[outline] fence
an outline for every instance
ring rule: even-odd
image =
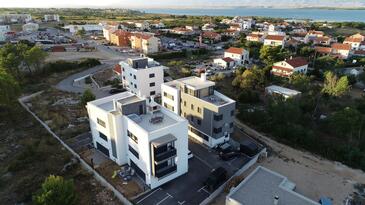
[[[98,173],[88,164],[72,149],[65,143],[63,142],[61,138],[56,135],[49,127],[46,123],[45,123],[34,113],[30,110],[28,106],[24,103],[25,101],[43,93],[43,91],[42,91],[35,93],[18,99],[18,100],[22,107],[28,111],[45,129],[56,139],[60,142],[62,146],[63,146],[75,157],[79,160],[82,167],[91,173],[93,173],[94,177],[99,183],[107,188],[113,192],[114,194],[123,204],[128,205],[132,205],[132,203],[126,198],[111,184],[103,177]]]

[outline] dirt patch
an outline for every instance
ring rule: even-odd
[[[112,59],[107,53],[99,51],[96,51],[92,52],[50,52],[48,57],[46,60],[47,62],[54,61],[62,60],[69,61],[77,61],[83,59],[90,58],[90,56],[97,59],[101,59],[105,60]]]

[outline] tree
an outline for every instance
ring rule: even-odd
[[[295,73],[289,77],[289,83],[295,87],[295,89],[299,89],[297,90],[304,92],[308,90],[309,90],[310,83],[311,81],[310,77],[304,74],[300,73]]]
[[[333,72],[329,71],[328,70],[325,74],[325,79],[324,86],[321,92],[331,96],[337,97],[341,96],[349,90],[350,86],[349,87],[349,82],[347,76],[342,76],[342,77],[338,79],[338,78]]]
[[[85,106],[87,103],[87,102],[95,100],[95,96],[90,89],[87,89],[87,91],[86,89],[81,97],[81,105]]]
[[[41,189],[38,194],[36,194],[33,198],[34,204],[39,205],[76,205],[77,203],[77,198],[73,182],[72,180],[64,180],[63,177],[59,176],[49,175],[51,176],[47,177],[43,184],[42,183]]]
[[[47,53],[37,46],[35,46],[25,52],[24,57],[24,61],[30,73],[32,73],[32,67],[35,71],[39,71],[42,65],[42,64],[47,56]]]
[[[82,37],[86,34],[86,32],[84,28],[81,29],[76,32],[76,34],[77,36]]]
[[[5,70],[0,68],[0,105],[5,106],[11,106],[14,102],[20,93],[20,87],[18,83],[12,75],[8,74]]]
[[[308,57],[313,55],[315,52],[315,50],[309,46],[305,46],[301,48],[300,47],[299,54],[301,56]]]
[[[266,78],[265,77],[265,70],[259,68],[255,66],[254,67],[250,69],[246,69],[242,74],[238,73],[237,73],[235,78],[232,82],[232,85],[236,87],[239,87],[243,89],[254,88],[264,86]]]
[[[330,124],[334,131],[343,135],[347,136],[351,138],[355,135],[359,135],[360,138],[361,136],[361,127],[363,123],[363,117],[361,113],[357,110],[349,107],[346,107],[346,108],[337,112],[331,116],[329,120]]]
[[[268,65],[270,65],[278,61],[284,60],[289,54],[279,46],[274,47],[272,46],[263,46],[260,50],[260,59],[261,59]]]
[[[315,68],[323,70],[330,70],[334,68],[336,63],[336,59],[334,57],[330,56],[323,56],[321,57],[320,57],[315,60],[315,65],[314,63]]]

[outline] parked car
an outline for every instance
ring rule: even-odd
[[[232,159],[241,155],[240,153],[235,151],[230,151],[232,152],[225,153],[221,152],[220,155],[219,155],[222,160],[227,161]]]
[[[259,151],[259,149],[258,145],[252,142],[248,142],[248,141],[246,142],[240,142],[240,151],[250,157],[252,157],[256,155]]]
[[[227,171],[223,167],[219,167],[217,168],[212,170],[207,179],[204,183],[204,184],[209,191],[213,191],[218,188],[221,184],[223,184],[227,177]]]
[[[111,94],[115,94],[120,93],[125,91],[125,89],[120,89],[114,88],[116,89],[112,89],[108,92]]]

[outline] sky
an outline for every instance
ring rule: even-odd
[[[325,6],[330,7],[365,7],[365,0],[0,0],[0,7],[25,7],[40,8],[61,7],[74,8],[72,7],[111,8],[183,8],[190,8],[225,7],[248,6],[255,7],[253,6],[291,7],[316,6],[319,7]]]

